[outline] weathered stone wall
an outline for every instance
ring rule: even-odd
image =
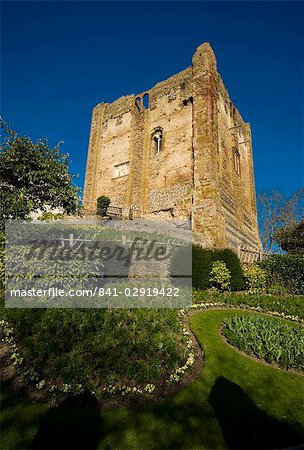
[[[96,189],[97,181],[100,175],[97,172],[98,164],[99,152],[101,145],[101,130],[103,121],[104,109],[104,105],[102,102],[93,109],[91,125],[89,145],[87,160],[86,173],[85,183],[84,190],[84,200],[83,200],[85,211],[91,212],[96,210],[96,199],[97,197],[95,187]]]
[[[205,43],[198,47],[193,57],[192,66],[140,94],[123,97],[110,104],[100,104],[94,108],[93,113],[87,165],[84,200],[85,210],[91,212],[95,210],[97,197],[101,195],[110,196],[113,205],[123,207],[126,212],[131,205],[138,216],[150,219],[192,219],[192,227],[197,236],[202,236],[202,242],[209,246],[237,248],[241,245],[256,248],[260,246],[257,223],[250,126],[244,122],[231,100],[217,69],[216,58],[209,44]],[[162,135],[162,151],[155,151],[154,133]],[[143,96],[149,94],[149,107],[144,107]],[[235,166],[235,151],[239,156],[239,171]]]
[[[250,247],[255,247],[258,240],[257,225],[257,217],[254,182],[250,124],[245,124],[242,118],[231,101],[221,79],[219,84],[218,107],[218,130],[219,168],[218,166],[219,175],[220,197],[221,213],[225,219],[225,230],[227,242],[234,247],[241,244]],[[239,154],[240,162],[240,174],[237,173],[234,166],[234,152],[236,149]]]
[[[150,92],[151,105],[147,130],[147,147],[145,197],[144,209],[146,214],[155,214],[161,216],[166,210],[170,217],[181,218],[189,218],[191,207],[192,183],[192,106],[191,94],[192,88],[191,70],[188,69],[157,85]],[[151,137],[156,128],[161,128],[163,137],[163,149],[159,154],[155,154]]]
[[[206,43],[199,46],[192,59],[193,81],[193,133],[194,167],[193,222],[193,229],[207,237],[210,246],[222,247],[226,245],[225,236],[223,233],[224,224],[224,220],[219,208],[218,157],[218,148],[217,144],[218,136],[217,107],[218,85],[218,75],[215,56],[209,44]]]

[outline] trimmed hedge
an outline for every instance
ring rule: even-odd
[[[236,253],[230,249],[205,249],[198,245],[192,245],[192,284],[194,289],[203,290],[210,288],[210,274],[213,262],[220,260],[225,263],[231,274],[230,286],[232,291],[235,291],[244,289],[244,276],[240,261]]]
[[[277,283],[281,284],[288,289],[289,292],[293,294],[304,294],[304,256],[296,255],[274,255],[264,260],[260,263],[261,267],[267,271],[269,284],[270,285]]]

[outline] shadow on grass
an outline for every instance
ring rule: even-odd
[[[283,448],[298,445],[302,442],[304,447],[304,434],[296,431],[288,424],[280,421],[268,415],[256,406],[243,390],[236,384],[223,377],[218,377],[213,386],[208,399],[214,410],[227,445],[232,449],[272,449]]]
[[[89,394],[69,398],[57,407],[52,408],[45,413],[34,410],[18,430],[19,435],[18,446],[14,445],[3,448],[60,449],[96,449],[100,445],[104,448],[119,448],[123,449],[140,448],[176,449],[181,448],[219,448],[228,447],[234,449],[269,449],[290,447],[304,442],[304,435],[294,430],[289,424],[274,419],[258,408],[239,386],[223,377],[218,377],[214,383],[207,402],[194,394],[180,402],[173,401],[149,406],[139,405],[129,410],[123,408],[107,413],[106,427],[96,399]],[[30,433],[25,439],[21,439],[28,430],[30,423],[34,420],[38,425],[38,431],[29,447]],[[18,415],[22,413],[24,407],[23,403],[19,402],[19,408],[12,419],[17,429]],[[27,417],[29,410],[23,411]],[[34,405],[28,407],[37,409]]]
[[[148,407],[141,404],[128,410],[121,408],[110,412],[105,426],[100,409],[94,403],[95,399],[91,399],[93,404],[87,405],[79,401],[79,397],[75,397],[51,409],[43,416],[39,420],[38,432],[29,448],[34,449],[95,449],[99,447],[106,448],[126,449],[139,448],[171,449],[198,448],[221,448],[222,441],[218,435],[219,430],[215,422],[211,432],[209,421],[212,416],[212,407],[207,411],[194,401],[185,402],[179,405],[173,404],[159,404]],[[209,434],[205,429],[205,424],[209,425]]]
[[[52,408],[44,415],[39,420],[39,429],[30,447],[32,449],[96,449],[100,440],[104,437],[103,425],[98,404],[95,398],[91,394],[87,393],[73,397],[70,397],[57,407]]]

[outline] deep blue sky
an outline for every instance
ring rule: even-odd
[[[1,114],[21,134],[28,134],[32,139],[47,138],[52,145],[63,139],[62,150],[71,154],[73,172],[79,173],[79,184],[83,185],[92,106],[102,101],[110,102],[123,95],[141,92],[190,65],[192,56],[197,46],[206,41],[210,42],[217,56],[219,70],[232,98],[246,121],[251,123],[253,136],[256,186],[258,192],[266,188],[280,189],[290,194],[304,184],[303,137],[303,103],[304,99],[303,80],[303,2],[135,2],[2,2],[2,84]]]

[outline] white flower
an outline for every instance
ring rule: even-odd
[[[36,388],[38,389],[42,389],[45,385],[46,381],[45,383],[45,380],[42,380],[36,384]]]
[[[144,391],[149,393],[153,393],[155,389],[155,385],[153,384],[147,384],[145,388],[144,387]]]

